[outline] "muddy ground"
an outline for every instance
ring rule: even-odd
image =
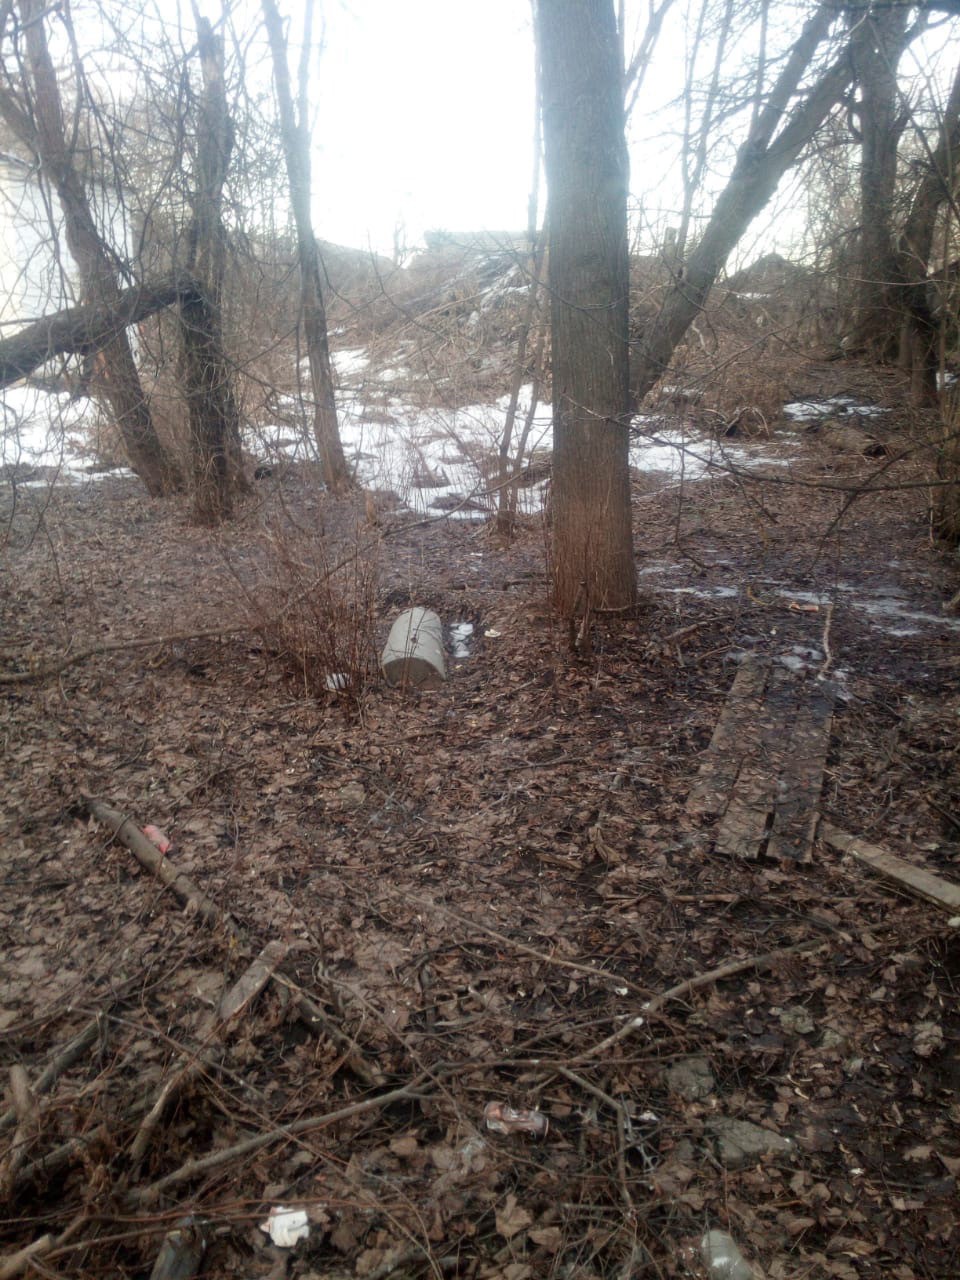
[[[326,498],[303,468],[263,479],[239,521],[214,538],[125,479],[77,488],[3,490],[2,665],[9,677],[103,645],[53,677],[4,684],[0,1048],[7,1077],[31,1088],[0,1120],[0,1275],[18,1249],[43,1241],[26,1275],[147,1277],[166,1233],[189,1213],[205,1234],[205,1275],[217,1277],[556,1277],[705,1276],[697,1245],[706,1229],[728,1230],[762,1276],[909,1279],[960,1276],[957,1175],[960,1170],[960,934],[941,909],[906,897],[820,843],[809,866],[723,859],[683,807],[739,661],[756,652],[837,681],[838,698],[821,809],[834,824],[960,880],[959,668],[957,619],[940,609],[959,587],[956,560],[931,546],[924,457],[863,459],[781,424],[764,447],[790,464],[688,484],[637,483],[634,524],[644,601],[634,618],[594,621],[591,654],[574,656],[548,607],[545,523],[530,518],[509,542],[480,521],[421,521]],[[357,671],[406,603],[424,603],[474,630],[442,690],[398,692],[370,676],[358,695],[324,692],[331,643]],[[89,811],[91,797],[174,840],[167,861],[215,905],[213,917],[180,901]],[[224,1023],[218,1001],[269,943],[277,977]],[[856,369],[808,365],[791,390],[799,396],[858,389]],[[897,450],[916,435],[891,380],[873,430]],[[489,1130],[487,1103],[538,1110],[550,1123],[546,1135]],[[306,1210],[310,1234],[286,1249],[259,1228],[276,1205]],[[313,611],[291,606],[287,626],[250,630],[315,580]],[[642,1017],[645,1003],[727,964],[732,971],[687,987]],[[353,564],[333,600],[324,569],[344,555]],[[841,489],[860,480],[880,489],[846,508]],[[279,651],[299,626],[306,669]]]

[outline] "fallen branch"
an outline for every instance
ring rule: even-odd
[[[13,1064],[9,1070],[9,1089],[17,1119],[17,1124],[7,1156],[0,1164],[0,1194],[5,1198],[9,1196],[16,1182],[17,1173],[25,1162],[31,1131],[37,1131],[37,1105],[26,1071],[21,1064]]]
[[[217,1065],[211,1052],[206,1048],[195,1054],[181,1054],[182,1065],[162,1084],[130,1147],[130,1160],[134,1169],[138,1168],[144,1157],[154,1133],[173,1103],[198,1076],[207,1071],[216,1071]],[[236,1018],[266,986],[278,965],[286,958],[289,948],[285,943],[275,941],[268,944],[239,979],[222,997],[216,1014],[207,1030],[208,1036],[221,1036],[228,1022]]]
[[[403,1098],[419,1098],[424,1096],[418,1087],[423,1079],[422,1075],[411,1083],[379,1095],[347,1106],[322,1116],[307,1117],[292,1123],[251,1137],[226,1148],[220,1149],[207,1156],[192,1160],[149,1186],[131,1194],[127,1199],[133,1206],[145,1206],[153,1203],[165,1191],[270,1145],[321,1129],[345,1119],[389,1105]]]
[[[15,1183],[18,1188],[27,1185],[42,1177],[48,1177],[73,1163],[79,1163],[87,1156],[89,1148],[98,1143],[105,1143],[107,1136],[105,1128],[101,1125],[90,1132],[73,1138],[34,1161],[21,1167],[17,1173]]]
[[[84,304],[62,310],[34,322],[12,336],[0,341],[0,387],[5,387],[26,376],[38,367],[56,356],[94,353],[110,343],[126,328],[138,323],[179,300],[186,301],[198,294],[196,281],[169,276],[154,282],[136,285],[121,291],[112,305]]]
[[[38,1258],[47,1253],[53,1248],[56,1239],[50,1234],[46,1234],[19,1251],[0,1260],[0,1280],[10,1280],[22,1274],[33,1259]]]
[[[241,930],[232,917],[222,911],[204,895],[189,877],[176,871],[172,864],[142,833],[135,823],[99,800],[87,799],[87,807],[93,816],[108,825],[144,867],[160,878],[188,906],[214,927],[223,929],[234,944],[240,946],[246,943]],[[344,1050],[344,1060],[359,1078],[370,1087],[380,1087],[384,1082],[383,1074],[365,1060],[355,1041],[334,1025],[321,1008],[290,980],[277,972],[271,948],[280,944],[269,944],[261,956],[261,962],[270,969],[269,978],[274,985],[294,992],[298,1016],[314,1034],[325,1033]],[[233,995],[225,998],[238,1007],[239,994],[236,986]],[[228,1005],[226,1017],[232,1016]]]
[[[87,799],[87,806],[92,816],[109,827],[120,842],[126,846],[143,866],[169,887],[191,912],[198,915],[214,927],[223,928],[231,939],[240,942],[240,932],[236,922],[205,895],[194,882],[171,863],[129,818],[96,799]]]
[[[442,903],[422,898],[396,889],[396,895],[426,908],[440,910],[468,929],[477,929],[513,950],[532,957],[550,966],[566,969],[583,974],[619,987],[626,987],[641,995],[646,995],[645,989],[620,974],[573,961],[562,959],[530,946],[495,930],[475,918],[468,918]]]

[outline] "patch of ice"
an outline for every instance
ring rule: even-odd
[[[682,587],[666,587],[662,589],[667,593],[692,595],[697,598],[708,599],[715,599],[734,598],[741,594],[741,588],[722,586],[702,588],[686,586]]]
[[[630,464],[643,472],[666,473],[676,480],[696,481],[711,475],[722,474],[725,467],[732,466],[742,469],[750,469],[762,466],[788,466],[791,458],[765,452],[761,446],[723,444],[711,438],[693,438],[685,431],[673,429],[660,429],[657,424],[663,420],[646,415],[636,415],[633,421],[633,438],[630,450]]]
[[[849,414],[865,417],[889,412],[888,408],[859,401],[852,397],[839,395],[834,397],[793,402],[784,405],[782,411],[785,417],[798,421],[807,421],[827,417],[837,417]]]
[[[45,469],[43,477],[18,481],[24,487],[38,487],[56,483],[87,483],[102,480],[105,475],[130,477],[134,473],[125,467],[105,471],[92,470],[87,442],[95,434],[98,415],[96,406],[87,399],[72,400],[66,393],[58,394],[27,385],[4,388],[2,400],[2,428],[0,432],[0,468]]]
[[[341,435],[347,455],[356,460],[357,476],[365,486],[393,491],[417,514],[467,519],[494,512],[496,501],[496,458],[509,404],[509,395],[492,403],[466,406],[457,410],[422,409],[395,398],[388,401],[383,411],[389,422],[366,422],[360,400],[339,397]],[[552,444],[552,416],[549,404],[537,408],[526,447],[525,461]],[[518,507],[521,514],[532,514],[542,509],[546,485],[542,482],[518,490]],[[531,386],[521,389],[515,425],[515,437],[522,428],[530,404]],[[422,476],[442,477],[445,483],[426,488],[416,482]]]

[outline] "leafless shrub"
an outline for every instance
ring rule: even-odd
[[[247,609],[258,631],[286,668],[295,687],[306,696],[337,696],[357,703],[376,670],[375,610],[378,584],[377,544],[358,528],[351,543],[329,538],[321,531],[306,530],[287,519],[277,520],[264,531],[263,553],[254,584],[243,587]]]

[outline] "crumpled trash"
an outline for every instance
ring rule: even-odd
[[[154,825],[150,824],[142,827],[142,834],[163,854],[170,852],[173,848],[173,843],[161,829]]]
[[[299,1240],[308,1237],[310,1229],[308,1216],[305,1210],[289,1208],[281,1205],[271,1207],[267,1219],[260,1224],[260,1229],[269,1235],[274,1245],[285,1248],[293,1247]]]
[[[538,1137],[544,1137],[548,1134],[549,1124],[548,1117],[540,1111],[529,1109],[515,1109],[501,1102],[491,1101],[484,1107],[484,1119],[488,1129],[496,1133],[509,1134],[516,1131],[531,1133]]]

